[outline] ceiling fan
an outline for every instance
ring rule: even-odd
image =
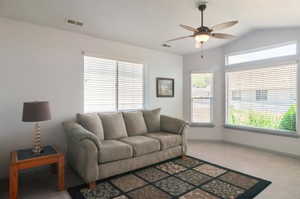
[[[190,26],[180,24],[180,28],[181,27],[194,33],[191,35],[176,38],[166,41],[166,43],[167,43],[178,40],[194,37],[196,43],[195,44],[195,48],[199,48],[212,37],[212,38],[223,39],[232,39],[236,37],[234,36],[229,34],[221,33],[215,33],[214,31],[222,30],[230,27],[238,23],[238,21],[231,21],[215,25],[210,28],[204,25],[203,21],[204,19],[203,15],[206,8],[206,2],[201,2],[198,8],[200,10],[201,14],[201,26],[198,28],[194,28]]]

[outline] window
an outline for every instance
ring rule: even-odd
[[[143,65],[139,64],[99,58],[87,56],[84,56],[84,111],[87,112],[110,111],[124,110],[141,109],[143,108],[144,100],[144,96]]]
[[[213,74],[211,73],[192,73],[191,76],[191,119],[192,123],[211,123],[212,121],[212,114],[213,92]]]
[[[256,101],[267,101],[268,97],[268,90],[256,90]]]
[[[242,70],[230,72],[226,72],[226,95],[227,100],[226,119],[226,123],[230,125],[252,127],[266,129],[275,129],[285,131],[289,131],[296,132],[297,104],[296,98],[297,94],[297,64],[291,64],[289,65],[285,65],[246,70]],[[242,99],[239,101],[235,100],[235,91],[240,90],[242,94]]]
[[[241,99],[241,91],[239,90],[233,90],[232,93],[232,100],[235,101],[240,101]]]
[[[285,44],[274,47],[265,48],[260,50],[250,50],[249,52],[245,53],[240,53],[226,56],[226,65],[238,64],[243,63],[254,61],[262,60],[287,56],[296,55],[297,51],[297,46],[296,42],[290,42],[289,44]]]

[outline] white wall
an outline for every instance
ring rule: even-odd
[[[0,178],[7,176],[8,172],[9,156],[9,152],[17,149],[31,147],[32,131],[33,125],[29,123],[25,123],[21,122],[22,109],[22,103],[26,101],[41,100],[50,100],[52,115],[52,120],[47,122],[42,123],[42,142],[45,144],[55,144],[64,149],[65,142],[64,139],[64,133],[61,126],[61,122],[67,119],[74,117],[76,113],[83,112],[83,62],[82,51],[89,52],[106,57],[137,61],[146,64],[146,100],[146,108],[162,107],[163,113],[177,117],[182,117],[182,56],[146,49],[116,42],[108,41],[74,33],[36,25],[0,18],[0,65],[1,69],[0,78],[1,91],[0,96]],[[156,77],[166,77],[175,78],[175,98],[156,98]]]
[[[190,88],[190,72],[210,72],[214,73],[214,99],[213,122],[216,127],[206,127],[208,128],[200,127],[191,127],[187,136],[188,139],[211,140],[222,140],[223,110],[223,101],[224,83],[223,67],[224,61],[223,52],[221,48],[217,48],[204,52],[204,58],[202,59],[199,53],[192,54],[184,56],[183,61],[184,70],[183,83],[183,87],[184,117],[186,120],[190,120],[190,95],[191,97]]]
[[[189,55],[185,55],[183,59],[184,71],[183,83],[184,93],[184,115],[187,120],[189,112],[189,94],[187,90],[188,86],[188,77],[190,71],[195,70],[204,71],[204,72],[213,70],[218,75],[216,79],[217,88],[215,90],[215,98],[217,98],[214,106],[218,115],[215,122],[219,128],[208,129],[206,128],[193,128],[191,138],[202,139],[215,139],[220,138],[226,141],[257,147],[284,153],[300,156],[300,139],[273,135],[260,134],[256,133],[237,130],[228,129],[221,127],[225,120],[224,107],[225,100],[224,83],[225,85],[224,76],[224,55],[229,53],[258,48],[271,45],[283,43],[291,41],[298,41],[298,52],[300,52],[300,28],[292,28],[288,29],[280,29],[258,30],[251,32],[237,40],[230,43],[220,48],[214,49],[204,52],[205,57],[203,61],[200,58],[200,53]],[[300,75],[298,75],[298,86],[300,81],[299,79]],[[298,116],[298,127],[300,122]],[[300,99],[299,93],[298,91],[298,99]]]

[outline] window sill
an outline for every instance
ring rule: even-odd
[[[202,127],[213,128],[216,126],[212,123],[190,123],[190,127]]]
[[[266,134],[278,136],[282,136],[296,138],[300,138],[300,135],[296,132],[285,131],[273,129],[265,129],[252,127],[238,126],[226,124],[225,123],[224,128],[226,128],[230,129],[246,131],[255,133]]]

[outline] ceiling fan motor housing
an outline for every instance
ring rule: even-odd
[[[199,31],[196,33],[210,33],[212,30],[205,26],[202,26],[196,29]]]

